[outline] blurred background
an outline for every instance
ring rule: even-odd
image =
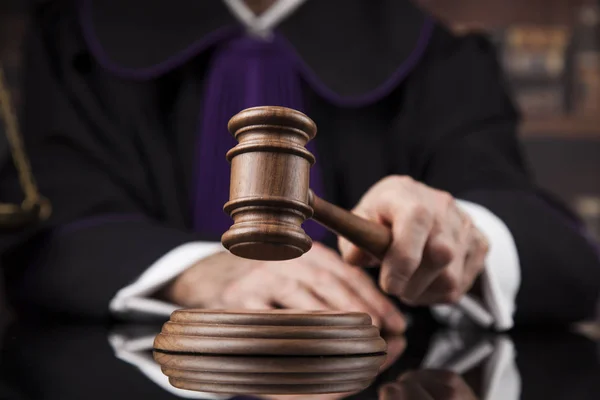
[[[499,56],[514,97],[524,117],[519,131],[530,161],[530,165],[539,184],[567,202],[582,218],[595,238],[600,241],[600,0],[419,0],[421,5],[443,20],[458,33],[476,31],[488,33],[497,44]]]
[[[584,220],[593,236],[600,240],[600,0],[414,0],[445,22],[457,33],[475,31],[488,33],[497,44],[499,56],[515,99],[521,108],[524,118],[520,133],[531,163],[531,167],[540,185],[557,195],[571,206]],[[0,60],[4,65],[18,105],[19,98],[20,47],[27,23],[24,12],[26,0],[0,0]],[[6,156],[6,140],[0,140],[0,156]]]
[[[533,171],[539,184],[565,201],[581,216],[593,236],[600,240],[600,0],[414,0],[446,23],[459,34],[471,31],[486,32],[498,46],[499,58],[505,71],[508,82],[524,116],[520,132]],[[17,106],[20,102],[18,86],[20,70],[20,54],[22,38],[27,24],[23,0],[0,0],[0,60],[4,64]],[[0,140],[0,157],[7,157],[6,140]]]

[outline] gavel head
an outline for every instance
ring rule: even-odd
[[[314,156],[304,147],[316,134],[316,125],[310,118],[298,111],[283,107],[266,106],[246,109],[231,118],[227,127],[239,143],[225,155],[231,164],[230,198],[223,210],[233,218],[233,225],[222,237],[222,244],[232,253],[240,257],[262,260],[285,260],[299,257],[311,248],[312,242],[300,225],[313,215],[313,211],[309,203],[309,178],[310,168],[315,161]]]

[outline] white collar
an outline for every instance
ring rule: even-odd
[[[271,34],[272,29],[292,13],[307,0],[278,0],[265,12],[258,16],[249,8],[243,0],[223,0],[233,14],[241,23],[245,25],[249,33],[264,38],[269,38]]]

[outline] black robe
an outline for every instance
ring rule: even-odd
[[[241,28],[220,0],[122,1],[118,0],[74,1],[37,1],[26,46],[24,137],[41,192],[51,200],[54,212],[48,221],[17,234],[2,235],[0,244],[12,302],[20,307],[33,306],[71,314],[108,317],[110,299],[161,256],[182,243],[199,240],[220,240],[218,235],[192,230],[190,199],[193,188],[194,150],[205,75],[212,48],[210,37]],[[522,276],[516,311],[516,323],[564,323],[592,316],[600,286],[600,260],[592,245],[582,235],[575,219],[536,188],[528,174],[516,133],[519,117],[505,87],[492,43],[481,35],[456,36],[408,2],[396,0],[315,0],[306,2],[278,27],[308,71],[305,80],[306,112],[319,126],[317,144],[328,200],[350,209],[375,182],[390,174],[409,175],[426,184],[488,208],[506,223],[517,244]],[[18,201],[21,197],[12,165],[5,165],[0,174],[0,191],[3,201]]]

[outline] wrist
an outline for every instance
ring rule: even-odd
[[[204,308],[214,306],[214,299],[219,297],[222,277],[219,271],[228,270],[231,263],[229,259],[232,256],[227,252],[221,251],[199,260],[173,279],[154,295],[159,299],[179,306],[186,307]]]

